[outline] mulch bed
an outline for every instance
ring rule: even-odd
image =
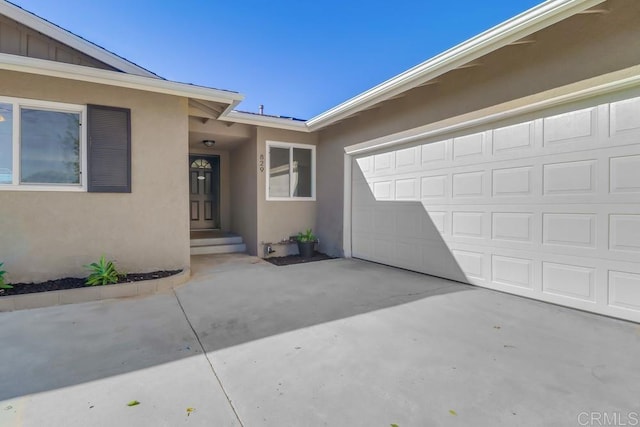
[[[63,278],[37,283],[11,283],[12,289],[0,289],[0,297],[7,296],[61,290],[81,288],[89,287],[86,284],[86,278]],[[179,273],[183,270],[165,270],[146,273],[140,273],[128,274],[121,277],[118,283],[129,283],[139,281],[150,280],[168,277]]]
[[[303,258],[298,255],[293,255],[277,257],[272,257],[264,258],[264,260],[269,262],[277,266],[284,266],[288,265],[306,263],[325,260],[331,259],[335,259],[335,258],[319,252],[314,252],[313,257],[309,258]]]

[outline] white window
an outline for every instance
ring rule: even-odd
[[[267,200],[315,200],[315,146],[309,145],[267,141],[266,184],[266,190]]]
[[[0,190],[35,190],[82,191],[86,189],[86,146],[83,125],[87,109],[83,106],[12,98],[0,97]]]

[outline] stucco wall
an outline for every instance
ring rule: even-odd
[[[79,104],[96,104],[130,108],[132,124],[132,194],[114,194],[75,192],[15,191],[0,191],[0,262],[4,262],[9,281],[35,281],[67,276],[86,276],[83,265],[96,260],[103,254],[108,258],[115,259],[121,269],[128,272],[138,272],[185,267],[189,265],[188,183],[188,143],[187,99],[86,83],[3,71],[0,74],[0,95]]]
[[[344,147],[478,110],[635,65],[640,63],[640,2],[633,0],[609,0],[610,13],[578,15],[534,34],[535,43],[505,47],[480,59],[480,66],[452,71],[438,78],[438,83],[413,89],[404,96],[387,102],[321,131],[319,136],[318,157],[317,220],[316,228],[321,240],[321,250],[334,255],[342,255],[344,169],[343,165]]]
[[[316,201],[266,201],[266,180],[267,170],[260,172],[256,159],[255,167],[258,172],[257,188],[258,218],[258,244],[256,248],[258,256],[262,256],[263,250],[261,242],[276,242],[309,228],[315,228],[316,218]],[[258,160],[261,154],[266,160],[266,141],[272,141],[316,145],[318,135],[314,134],[258,127],[257,133]],[[286,247],[276,247],[277,252],[274,256],[280,256],[286,254]],[[292,251],[297,253],[297,247]]]
[[[257,182],[256,161],[257,145],[255,136],[249,140],[239,144],[230,154],[231,210],[231,230],[243,237],[249,254],[256,255],[258,237],[257,226],[257,208],[256,204],[257,194]]]

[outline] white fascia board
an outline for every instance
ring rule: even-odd
[[[222,113],[218,120],[237,123],[266,127],[282,129],[303,132],[311,132],[305,123],[306,122],[289,119],[245,113],[231,110]]]
[[[238,102],[244,99],[244,95],[233,92],[159,79],[83,66],[8,54],[0,54],[0,70],[6,70],[47,76],[114,86],[184,97],[227,104]]]
[[[443,74],[540,30],[585,10],[604,2],[606,0],[549,0],[486,31],[358,95],[342,103],[311,119],[306,122],[311,131],[315,131],[344,119],[369,107],[436,78]]]
[[[124,72],[158,79],[162,79],[159,76],[119,56],[49,22],[13,4],[0,0],[0,14],[4,15],[26,26],[85,54],[93,58]]]
[[[595,77],[505,103],[415,128],[345,147],[345,154],[349,156],[360,155],[383,149],[387,149],[400,145],[412,143],[429,138],[435,138],[455,132],[459,132],[500,121],[551,108],[582,101],[600,96],[625,90],[640,87],[640,65],[630,68]]]

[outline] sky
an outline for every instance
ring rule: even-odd
[[[260,104],[264,104],[264,113],[309,119],[442,52],[542,2],[542,0],[395,0],[391,1],[369,0],[271,0],[185,0],[181,1],[137,0],[10,0],[18,5],[169,80],[241,92],[245,97],[238,110],[257,112]]]

